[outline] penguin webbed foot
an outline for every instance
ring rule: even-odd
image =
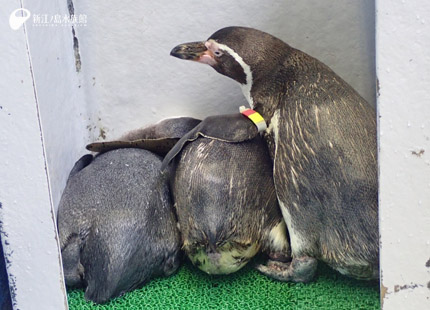
[[[301,282],[306,283],[312,281],[316,272],[317,266],[317,260],[314,258],[306,256],[295,258],[290,262],[285,262],[274,260],[269,259],[266,265],[261,264],[256,266],[256,269],[265,275],[280,281],[289,282]]]
[[[268,257],[269,257],[268,261],[271,262],[280,262],[287,263],[292,261],[292,259],[290,251],[286,252],[288,253],[280,252],[274,252],[268,253]]]

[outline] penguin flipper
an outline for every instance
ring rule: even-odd
[[[86,146],[87,150],[95,152],[102,153],[116,149],[125,148],[136,148],[145,149],[153,152],[163,156],[169,152],[171,148],[175,145],[179,138],[161,138],[157,139],[142,139],[131,141],[125,141],[117,140],[119,141],[97,142],[91,143]]]
[[[65,246],[61,249],[63,268],[65,282],[68,287],[80,287],[84,284],[83,281],[84,268],[80,262],[80,258],[81,240],[78,235],[74,234],[67,239]]]
[[[179,139],[188,132],[198,125],[201,121],[201,120],[189,117],[176,117],[164,119],[156,123],[156,124],[130,131],[119,138],[120,141],[131,141],[143,139],[175,138]]]
[[[193,131],[198,130],[200,135],[210,139],[219,140],[224,142],[235,143],[251,140],[258,135],[258,129],[250,120],[240,113],[211,116],[203,120]]]
[[[133,256],[139,255],[140,244],[137,235],[133,233],[132,227],[124,227],[118,231],[118,227],[112,226],[106,229],[105,225],[97,227],[98,232],[91,231],[81,255],[82,265],[85,267],[84,280],[87,285],[84,297],[96,303],[101,304],[108,302],[112,298],[117,297],[135,288],[150,276],[151,265],[147,266],[146,264],[140,265],[133,264]],[[107,233],[112,229],[118,235],[112,236]],[[120,244],[114,243],[128,239],[130,239],[128,243],[124,242]],[[147,263],[145,257],[141,257],[141,262]]]
[[[117,140],[105,142],[96,142],[86,145],[87,150],[95,152],[102,153],[112,150],[122,148],[139,148],[148,150],[163,156],[168,153],[171,149],[181,137],[198,125],[201,121],[197,119],[189,117],[178,117],[165,119],[153,125],[143,128],[133,130],[124,135]]]
[[[253,123],[240,113],[232,114],[211,116],[206,118],[198,125],[181,138],[172,149],[168,152],[163,161],[161,168],[163,172],[172,160],[172,159],[176,157],[187,143],[195,140],[200,136],[211,139],[231,143],[237,143],[253,139],[259,134],[257,128]]]

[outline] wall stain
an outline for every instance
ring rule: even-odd
[[[381,290],[380,288],[381,294],[380,294],[381,310],[384,302],[385,295],[387,294],[388,288],[386,287],[381,283]]]
[[[102,128],[99,129],[100,131],[99,137],[103,139],[106,139],[106,131]]]
[[[380,79],[376,78],[376,89],[377,97],[380,97],[380,85],[379,80]]]
[[[409,289],[414,289],[419,287],[423,287],[423,285],[421,285],[412,283],[409,285],[406,284],[401,286],[399,285],[395,285],[394,288],[394,292],[396,293],[402,290]]]
[[[6,112],[6,108],[4,111],[9,115],[11,115],[11,113]],[[3,106],[0,106],[0,110],[3,110]]]
[[[424,149],[420,149],[418,152],[414,151],[411,151],[411,154],[417,156],[417,157],[421,157],[425,152],[425,151]]]
[[[429,268],[430,268],[430,257],[429,259],[426,263],[425,266]]]

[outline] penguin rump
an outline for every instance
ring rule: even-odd
[[[343,274],[357,278],[370,279],[377,278],[379,274],[378,212],[377,207],[376,114],[374,109],[350,86],[322,62],[288,45],[274,36],[251,28],[239,27],[228,27],[217,31],[205,41],[178,45],[171,52],[172,56],[208,64],[218,72],[237,81],[250,105],[263,116],[269,127],[264,135],[274,162],[274,182],[279,203],[289,232],[293,259],[291,263],[277,263],[259,267],[260,272],[283,281],[308,281],[313,278],[318,258]]]
[[[287,231],[276,198],[272,172],[272,165],[266,145],[259,135],[253,123],[240,114],[208,117],[180,140],[164,159],[162,169],[172,164],[171,188],[185,252],[195,266],[209,274],[228,274],[239,270],[259,251],[267,252],[270,259],[286,261],[291,258]]]
[[[129,148],[113,150],[97,156],[85,155],[77,162],[71,172],[59,205],[58,216],[58,227],[66,286],[71,287],[86,286],[85,298],[98,303],[103,303],[114,297],[119,296],[142,285],[153,277],[170,275],[179,267],[180,237],[169,194],[167,182],[160,172],[161,158],[146,150]]]

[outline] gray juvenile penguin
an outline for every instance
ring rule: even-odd
[[[170,163],[174,166],[171,181],[171,189],[183,242],[183,248],[194,265],[209,274],[228,274],[239,270],[259,251],[267,253],[272,260],[285,261],[291,259],[287,231],[276,198],[272,172],[272,164],[267,147],[261,137],[257,135],[257,129],[253,123],[240,114],[209,116],[183,137],[165,157],[162,169]]]
[[[269,34],[254,29],[242,27],[227,27],[216,32],[205,41],[178,45],[171,52],[172,56],[208,64],[220,73],[238,81],[250,105],[263,116],[269,126],[265,136],[274,164],[274,180],[278,199],[289,232],[293,259],[291,263],[270,263],[259,268],[265,274],[284,281],[308,281],[313,278],[318,258],[343,274],[358,278],[369,279],[378,277],[378,225],[377,202],[376,119],[375,110],[355,91],[328,67],[316,59],[290,46]]]
[[[169,194],[167,182],[160,172],[161,158],[147,150],[130,148],[113,150],[97,156],[85,155],[77,162],[71,172],[59,205],[58,216],[58,226],[66,286],[86,286],[85,298],[98,303],[104,303],[110,299],[140,286],[153,277],[171,275],[179,265],[180,237]]]

